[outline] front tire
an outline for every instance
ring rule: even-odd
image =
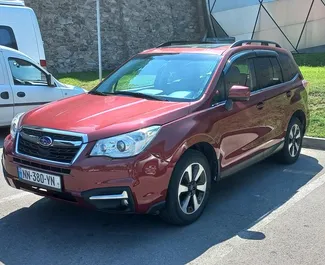
[[[298,118],[294,117],[293,117],[290,122],[288,126],[287,132],[283,149],[277,154],[277,159],[278,157],[279,162],[286,164],[292,164],[296,162],[299,157],[301,151],[302,145],[303,135],[304,129],[302,124]]]
[[[177,225],[187,225],[192,223],[200,217],[207,203],[210,191],[211,183],[211,173],[208,161],[202,153],[194,150],[189,150],[181,157],[174,170],[170,182],[167,195],[166,207],[161,213],[160,215],[163,220],[169,223]]]

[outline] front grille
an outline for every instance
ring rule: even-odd
[[[20,154],[26,155],[37,158],[63,163],[71,163],[76,156],[81,147],[82,140],[83,140],[81,136],[66,135],[62,134],[42,131],[38,130],[23,128],[19,134],[17,149]],[[50,137],[54,141],[65,141],[61,145],[60,142],[54,145],[46,147],[39,144],[39,139],[43,136]],[[81,143],[75,146],[69,142],[77,142]]]
[[[21,131],[28,135],[31,135],[39,137],[46,136],[48,136],[52,138],[53,139],[57,140],[74,141],[80,141],[83,139],[79,136],[69,135],[60,134],[56,133],[51,133],[38,130],[31,129],[27,128],[23,128]]]

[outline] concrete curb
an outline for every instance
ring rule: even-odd
[[[325,138],[307,137],[306,135],[303,140],[303,147],[306,148],[321,150],[325,150]]]

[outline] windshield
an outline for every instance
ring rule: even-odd
[[[203,94],[210,79],[220,60],[220,55],[202,54],[152,54],[148,55],[140,55],[132,59],[111,75],[94,89],[89,94],[99,94],[97,95],[116,94],[141,97],[149,99],[176,101],[192,101],[199,98]]]

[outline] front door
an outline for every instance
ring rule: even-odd
[[[28,111],[31,109],[43,104],[57,100],[63,98],[63,95],[61,89],[57,87],[51,87],[48,85],[46,73],[39,68],[35,65],[28,61],[22,59],[14,58],[8,58],[8,62],[10,71],[14,101],[14,112],[15,114]]]
[[[10,125],[11,121],[13,118],[13,96],[11,88],[8,82],[7,74],[5,71],[3,57],[2,53],[0,51],[0,127]]]
[[[229,102],[228,97],[229,89],[234,85],[240,85],[249,87],[253,91],[256,86],[255,70],[252,59],[255,55],[255,53],[245,54],[241,57],[237,55],[234,60],[230,59],[230,64],[225,67],[223,76],[219,81],[217,88],[221,97],[214,110],[214,117],[215,121],[213,132],[216,136],[215,140],[219,148],[219,159],[221,174],[222,177],[232,174],[235,171],[258,158],[262,159],[264,150],[267,143],[267,135],[271,129],[266,119],[265,121],[264,97],[262,93],[257,94],[253,94],[249,100],[244,102]],[[224,87],[225,92],[222,91]]]

